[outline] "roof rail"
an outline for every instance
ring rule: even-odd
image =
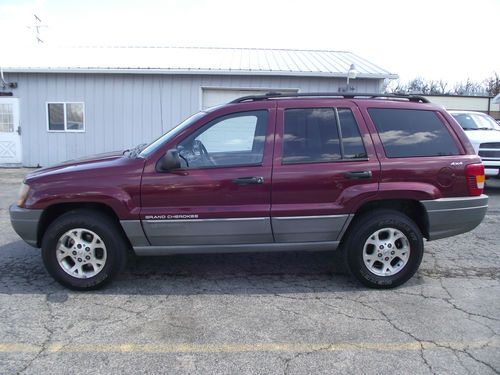
[[[269,92],[263,95],[254,95],[241,97],[233,100],[229,103],[240,103],[250,101],[256,101],[277,98],[286,98],[309,97],[324,97],[337,98],[352,99],[356,98],[367,99],[372,99],[376,98],[383,99],[405,99],[411,102],[430,103],[428,99],[422,96],[402,94],[385,94],[363,93],[348,94],[324,92],[312,93],[298,93],[292,94],[276,92]]]

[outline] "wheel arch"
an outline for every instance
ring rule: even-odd
[[[397,211],[404,214],[414,221],[420,230],[423,236],[427,239],[429,238],[429,222],[427,212],[425,208],[418,200],[406,199],[385,199],[381,200],[378,200],[366,202],[357,209],[342,239],[346,238],[350,229],[354,227],[357,221],[368,212],[379,209],[388,209]]]
[[[110,206],[100,202],[79,202],[75,203],[62,203],[54,204],[44,209],[38,224],[37,237],[37,246],[40,247],[42,242],[43,237],[47,229],[53,221],[62,215],[70,211],[79,210],[87,210],[102,213],[114,221],[127,242],[129,241],[123,230],[116,212]]]

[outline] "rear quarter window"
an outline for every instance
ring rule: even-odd
[[[456,144],[445,125],[444,125],[435,112],[424,110],[396,109],[390,108],[370,108],[368,111],[376,127],[382,142],[387,157],[392,158],[403,157],[442,156],[459,155],[460,153]]]

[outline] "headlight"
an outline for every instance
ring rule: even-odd
[[[29,185],[22,183],[19,190],[18,194],[17,205],[22,208],[23,207],[24,207],[28,194],[29,190]]]

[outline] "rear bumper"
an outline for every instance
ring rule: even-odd
[[[482,195],[477,197],[468,197],[446,198],[425,201],[421,201],[427,211],[429,227],[429,240],[434,240],[464,233],[473,229],[481,223],[486,213],[488,205],[488,196]]]
[[[9,209],[11,224],[17,234],[26,242],[30,245],[34,247],[38,247],[37,241],[38,227],[39,221],[43,210],[30,209],[20,208],[16,204],[12,204]]]

